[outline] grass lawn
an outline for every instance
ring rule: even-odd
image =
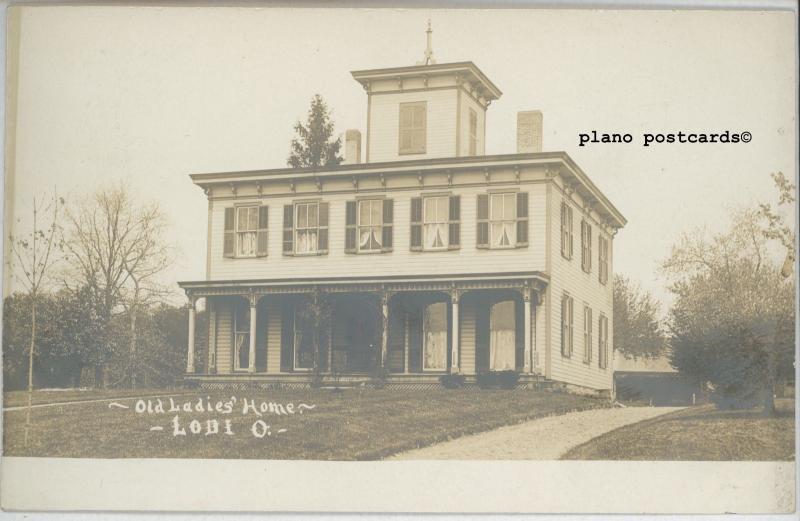
[[[546,415],[606,406],[608,401],[565,394],[532,391],[438,390],[413,391],[399,390],[353,389],[341,391],[299,390],[200,392],[173,398],[179,409],[187,405],[192,411],[169,412],[169,399],[161,399],[165,412],[155,412],[156,399],[150,399],[154,412],[136,412],[133,398],[120,398],[118,402],[130,408],[124,409],[104,403],[66,404],[32,409],[31,431],[28,448],[23,445],[25,409],[4,412],[4,453],[11,456],[122,458],[130,457],[308,459],[337,460],[377,459],[405,450]],[[288,413],[288,404],[293,404],[293,414],[243,412],[245,398],[259,409],[262,402],[282,404]],[[215,420],[219,423],[219,433],[207,434],[207,422]],[[175,436],[173,419],[176,415],[179,421],[178,430],[187,434]],[[193,435],[190,425],[191,420],[198,420],[199,433]],[[225,405],[233,399],[230,413],[225,413]],[[230,434],[226,434],[226,420],[230,422]],[[200,399],[203,412],[195,411]],[[300,408],[301,402],[314,408]]]
[[[32,404],[58,403],[133,396],[137,397],[157,395],[161,396],[190,392],[184,389],[150,389],[128,390],[73,389],[57,390],[34,390],[32,398]],[[28,391],[12,391],[3,393],[3,408],[27,406],[28,400]]]
[[[778,413],[775,417],[769,418],[760,417],[760,410],[728,411],[717,410],[711,405],[690,408],[650,420],[617,429],[572,449],[565,455],[563,459],[586,460],[680,460],[713,461],[793,461],[795,457],[794,399],[779,399],[776,404]]]

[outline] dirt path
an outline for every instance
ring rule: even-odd
[[[431,446],[398,454],[387,459],[456,459],[469,460],[520,459],[553,460],[558,459],[573,447],[614,429],[682,409],[681,407],[627,407],[629,408],[597,409],[544,418],[456,439]]]

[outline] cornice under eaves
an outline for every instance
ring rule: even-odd
[[[339,165],[331,167],[315,168],[290,168],[244,171],[189,174],[192,181],[205,190],[214,186],[227,186],[268,181],[289,181],[363,177],[392,174],[411,174],[422,175],[427,173],[452,172],[471,170],[488,170],[526,166],[543,166],[556,165],[555,169],[550,170],[550,175],[559,175],[579,190],[582,196],[593,200],[591,204],[601,206],[616,222],[616,227],[621,228],[628,222],[624,217],[605,196],[565,151],[516,154],[505,154],[475,157],[457,158],[439,158]]]

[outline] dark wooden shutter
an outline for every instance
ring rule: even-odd
[[[231,207],[229,208],[225,208],[224,221],[224,238],[223,253],[224,257],[235,257],[234,251],[235,235],[234,227],[235,217],[235,208]]]
[[[587,223],[587,270],[590,274],[592,267],[592,229],[591,225]]]
[[[529,217],[528,192],[519,192],[517,195],[517,203],[516,244],[517,247],[528,247],[529,221]]]
[[[422,251],[422,219],[423,215],[422,206],[422,197],[411,198],[410,233],[410,249],[413,251]]]
[[[393,247],[393,199],[385,199],[383,202],[383,215],[382,238],[382,251],[387,252],[392,251]]]
[[[294,204],[284,205],[283,226],[283,255],[293,255],[294,251],[294,228],[293,224]]]
[[[319,212],[318,247],[318,254],[327,254],[329,246],[329,203],[325,202],[321,202],[318,206]]]
[[[346,201],[346,216],[345,239],[345,253],[357,253],[357,201]]]
[[[586,271],[586,223],[582,218],[581,223],[581,266],[584,271]]]
[[[262,257],[267,256],[268,250],[268,206],[259,206],[259,222],[257,236],[257,256]]]
[[[460,249],[460,195],[449,196],[449,214],[448,249]]]
[[[562,201],[560,208],[560,234],[561,238],[560,242],[561,248],[561,254],[566,257],[567,253],[566,223],[566,204]]]
[[[477,221],[476,246],[479,248],[489,248],[489,198],[488,194],[478,194],[477,199]]]
[[[567,206],[567,223],[568,245],[568,258],[572,260],[574,252],[573,245],[574,241],[573,224],[573,214],[571,206]]]

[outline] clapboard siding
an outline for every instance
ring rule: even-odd
[[[455,156],[457,95],[456,88],[423,92],[415,92],[372,95],[370,102],[369,136],[367,142],[369,162],[394,161],[408,159],[422,159],[442,157],[451,157]],[[427,103],[426,124],[426,148],[424,154],[399,155],[399,103],[422,102]]]
[[[486,111],[468,95],[461,91],[459,124],[459,133],[458,156],[468,156],[472,155],[481,156],[485,154],[485,133]],[[470,109],[474,110],[477,116],[476,150],[476,154],[470,154],[469,144],[470,142],[470,124],[469,126]]]
[[[212,209],[210,280],[278,279],[283,278],[351,276],[411,275],[489,273],[541,270],[545,268],[546,199],[544,183],[510,184],[502,186],[492,185],[491,189],[523,190],[529,192],[529,247],[506,250],[485,250],[476,248],[476,195],[487,191],[486,187],[476,186],[456,189],[408,190],[375,194],[379,197],[386,195],[394,200],[394,248],[392,252],[377,254],[348,254],[344,252],[346,202],[362,194],[341,194],[323,195],[320,199],[329,202],[329,254],[317,256],[283,256],[281,239],[283,216],[283,206],[303,197],[264,197],[260,203],[268,206],[269,221],[268,242],[268,256],[259,258],[227,258],[223,256],[224,209],[235,204],[229,200],[215,200]],[[430,193],[443,193],[461,194],[461,249],[436,252],[410,252],[410,198]]]
[[[232,302],[228,299],[220,299],[215,303],[217,310],[217,319],[216,336],[217,356],[216,358],[217,372],[221,374],[227,374],[232,372],[232,350]]]
[[[473,299],[465,298],[460,305],[461,323],[459,339],[460,339],[460,369],[463,374],[475,374],[475,349],[476,343],[475,330],[476,304]]]
[[[549,289],[551,309],[550,318],[551,379],[596,389],[611,389],[613,384],[613,365],[610,358],[606,369],[599,369],[598,334],[598,318],[602,312],[608,317],[610,332],[613,324],[612,312],[613,308],[612,269],[609,261],[609,282],[605,285],[600,284],[598,276],[598,234],[602,233],[611,242],[611,237],[603,231],[592,220],[592,273],[585,273],[581,267],[581,244],[580,221],[585,215],[583,211],[583,202],[576,193],[567,199],[558,184],[554,184],[551,199],[551,280]],[[561,298],[566,290],[574,299],[573,315],[574,333],[573,352],[570,358],[561,355]],[[573,209],[573,255],[571,261],[562,257],[560,245],[560,207],[562,200],[567,200]],[[586,348],[583,335],[584,322],[583,313],[584,304],[588,304],[592,311],[592,358],[589,364],[583,362]],[[609,332],[609,359],[612,351],[611,336]]]

